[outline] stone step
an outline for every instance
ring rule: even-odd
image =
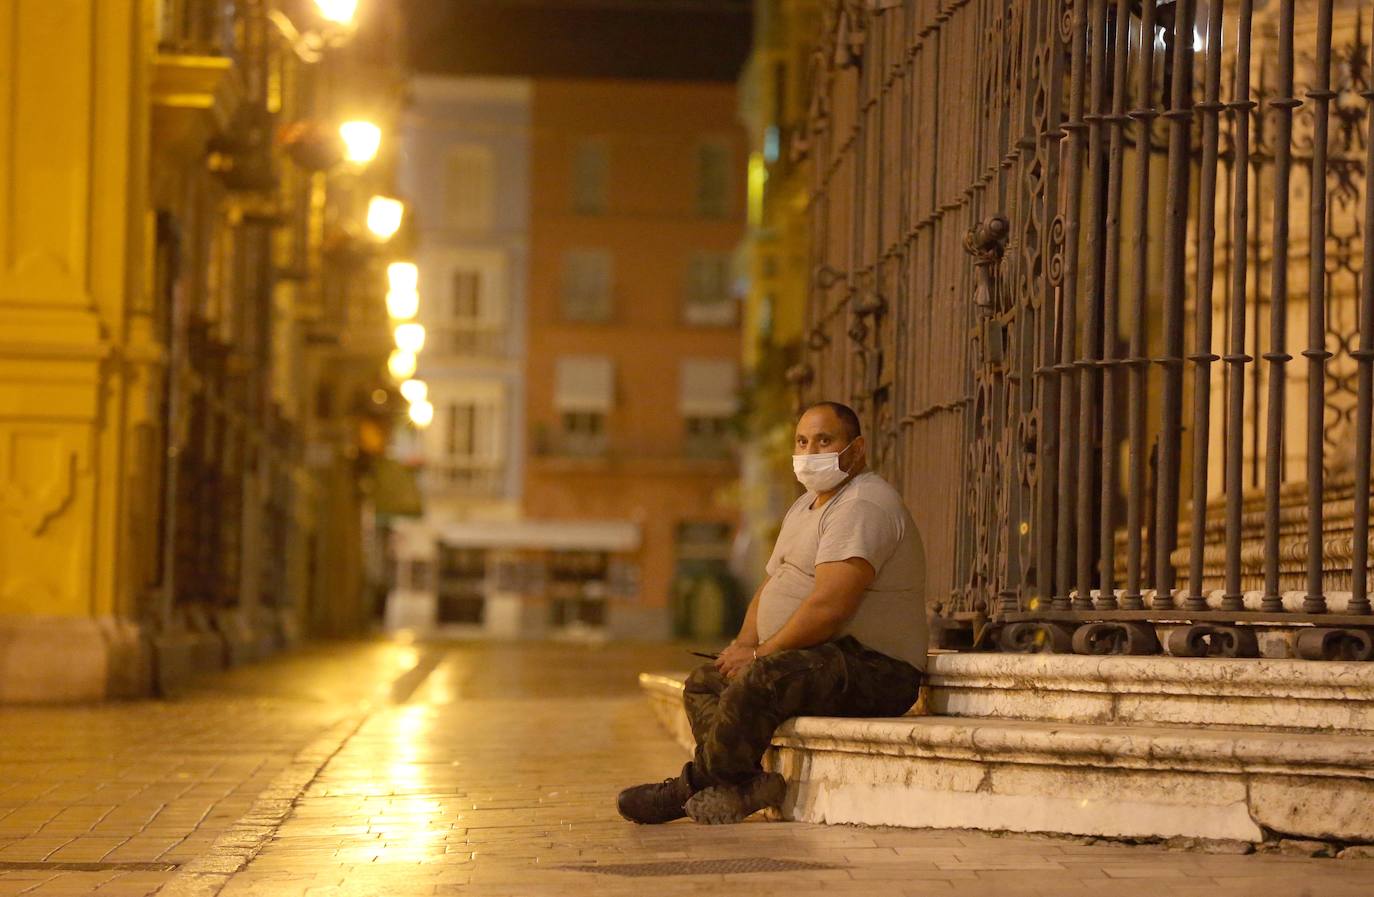
[[[941,653],[930,656],[923,710],[944,716],[1107,724],[1244,727],[1288,731],[1374,734],[1374,663],[1301,661],[1297,660],[1057,655],[1053,654]]]
[[[1124,838],[1184,837],[1257,842],[1281,837],[1356,842],[1374,842],[1374,737],[1359,731],[1269,731],[1261,728],[1123,723],[1120,719],[1075,721],[915,715],[891,719],[797,718],[779,728],[767,764],[787,777],[789,789],[782,816],[799,821],[1069,834]],[[682,675],[645,674],[640,682],[659,719],[688,751],[693,741],[681,705]],[[1046,682],[1078,680],[1071,672],[1046,669],[1042,675]],[[1223,677],[1213,677],[1212,693],[1224,692]],[[1033,692],[1037,680],[1025,679],[1018,687]]]

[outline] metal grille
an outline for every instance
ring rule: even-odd
[[[1169,650],[1254,654],[1253,623],[1320,627],[1293,642],[1298,656],[1371,658],[1367,583],[1371,398],[1374,376],[1374,252],[1374,204],[1366,188],[1371,24],[1360,5],[1342,0],[838,0],[828,5],[805,151],[813,156],[813,262],[804,398],[849,398],[867,419],[872,458],[905,491],[922,532],[947,644],[992,631],[1007,650],[1157,651],[1156,623],[1189,624]]]
[[[632,877],[682,876],[687,875],[725,875],[764,872],[777,872],[823,870],[841,868],[833,865],[764,858],[730,858],[718,859],[619,864],[573,865],[560,867],[566,870]]]
[[[76,872],[168,872],[178,869],[178,864],[153,862],[74,862],[56,861],[52,862],[34,861],[0,861],[0,873],[13,871]]]

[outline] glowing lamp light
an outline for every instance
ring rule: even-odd
[[[418,323],[404,323],[396,326],[394,333],[395,342],[398,349],[413,354],[418,353],[422,350],[425,340],[425,329],[423,325]]]
[[[426,400],[421,400],[410,405],[409,414],[411,421],[420,427],[426,427],[432,422],[434,414],[433,404]]]
[[[421,402],[426,400],[428,395],[428,389],[425,381],[416,379],[409,379],[400,384],[400,391],[402,395],[408,402],[413,403]]]
[[[404,204],[399,200],[382,196],[373,196],[369,202],[367,213],[367,227],[376,238],[382,241],[388,240],[399,230],[404,213]]]
[[[315,0],[315,4],[321,17],[328,21],[342,25],[348,25],[352,23],[357,11],[357,0]]]
[[[388,313],[391,318],[397,320],[407,320],[415,317],[418,312],[419,300],[418,293],[413,291],[407,292],[400,292],[393,290],[388,293],[386,297]]]
[[[418,269],[416,264],[412,262],[394,262],[389,264],[387,269],[388,283],[391,290],[399,292],[415,292],[418,288]]]
[[[392,351],[388,359],[388,369],[392,376],[398,380],[405,380],[413,376],[417,367],[417,360],[414,353],[398,349]]]
[[[379,150],[381,139],[381,129],[374,123],[363,120],[353,120],[342,123],[339,128],[339,134],[345,145],[345,158],[350,162],[357,164],[365,164],[371,162],[376,156]]]

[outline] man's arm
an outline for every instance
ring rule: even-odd
[[[760,597],[771,577],[766,576],[750,602],[742,625],[738,635],[720,654],[715,663],[716,668],[728,677],[732,676],[754,659],[754,653],[758,644],[757,616]]]
[[[865,591],[877,574],[867,559],[855,558],[817,564],[814,589],[779,631],[755,648],[732,643],[716,661],[716,667],[729,678],[733,678],[758,657],[790,649],[814,646],[832,638],[857,611]],[[746,616],[746,626],[751,622]]]
[[[748,606],[740,631],[734,640],[733,644],[744,645],[752,648],[758,645],[757,615],[761,594],[770,581],[770,577],[766,575],[755,593]]]
[[[864,558],[852,557],[844,560],[822,563],[815,566],[815,585],[813,590],[778,632],[757,647],[756,656],[760,657],[786,650],[815,646],[833,638],[856,613],[866,590],[876,576],[873,566]]]

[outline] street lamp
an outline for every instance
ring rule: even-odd
[[[388,283],[390,290],[398,292],[416,292],[418,287],[418,267],[414,262],[391,262],[387,268]]]
[[[412,322],[398,325],[394,331],[395,342],[398,349],[414,354],[418,353],[422,350],[425,340],[425,327],[421,324]]]
[[[352,24],[357,10],[357,0],[315,0],[315,4],[321,17],[330,22],[339,25],[347,26]]]
[[[405,292],[393,290],[387,293],[386,300],[389,317],[395,320],[408,320],[415,317],[418,312],[419,298],[418,292],[412,291]]]
[[[388,265],[387,273],[389,288],[386,298],[388,313],[391,318],[398,320],[407,320],[416,316],[419,304],[418,285],[418,267],[412,262],[394,262]]]
[[[433,404],[426,400],[421,400],[410,405],[409,412],[410,419],[419,427],[423,428],[429,426],[433,419],[434,413]]]
[[[379,126],[367,120],[350,120],[339,125],[339,134],[345,145],[345,158],[351,163],[364,165],[372,161],[379,151],[382,134]]]
[[[383,242],[389,239],[399,230],[404,213],[404,204],[399,200],[383,196],[373,196],[369,202],[367,213],[367,228],[379,240]]]
[[[405,380],[413,376],[417,367],[417,360],[414,353],[400,349],[392,350],[388,360],[388,370],[396,380]]]
[[[401,383],[400,388],[401,395],[409,402],[414,403],[427,400],[428,390],[427,385],[425,381],[416,379],[408,379]]]

